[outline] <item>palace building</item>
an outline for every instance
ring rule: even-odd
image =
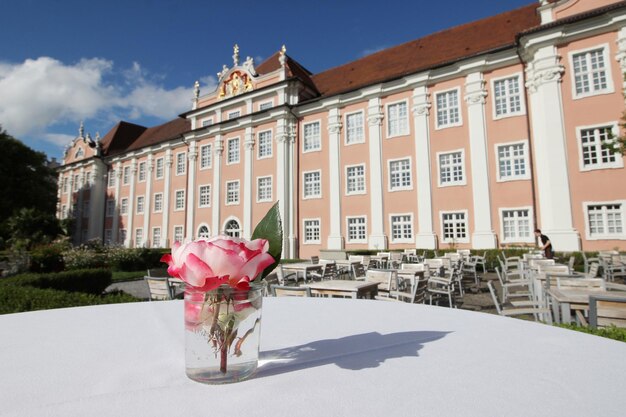
[[[621,132],[626,64],[626,1],[596,0],[542,0],[534,4],[420,38],[313,75],[282,48],[258,66],[251,58],[241,59],[236,45],[230,66],[221,68],[217,90],[201,94],[197,82],[190,110],[163,125],[147,127],[121,121],[102,138],[91,139],[83,130],[67,149],[59,173],[58,216],[76,218],[75,244],[92,239],[133,247],[168,247],[174,242],[226,233],[249,238],[255,226],[277,200],[284,228],[283,256],[305,258],[324,250],[427,248],[491,248],[534,244],[533,228],[540,227],[558,251],[623,249],[626,238],[626,173],[623,156],[610,152],[611,140]]]

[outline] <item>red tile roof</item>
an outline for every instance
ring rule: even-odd
[[[112,155],[126,151],[131,144],[146,130],[146,127],[130,123],[121,120],[117,125],[112,128],[100,141],[104,155]]]
[[[179,137],[184,133],[190,131],[191,127],[191,122],[187,119],[177,118],[160,125],[146,129],[127,149],[129,151],[150,146]]]
[[[182,134],[190,130],[191,125],[189,120],[178,118],[160,125],[150,128],[122,121],[120,122],[104,136],[101,140],[102,147],[104,155],[110,156],[150,146],[179,137]]]

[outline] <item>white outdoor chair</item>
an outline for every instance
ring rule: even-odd
[[[491,294],[494,304],[499,315],[504,316],[529,315],[532,314],[537,322],[540,315],[544,316],[548,324],[552,324],[551,312],[549,308],[529,301],[525,306],[510,308],[504,308],[500,303],[497,296],[496,291],[491,281],[487,281],[487,285]]]
[[[367,270],[366,275],[365,282],[374,282],[378,283],[378,289],[379,293],[388,294],[392,290],[396,290],[397,288],[396,282],[391,283],[394,279],[394,275],[393,271],[373,270]]]
[[[447,296],[450,308],[455,307],[454,298],[455,287],[454,282],[455,275],[454,270],[448,270],[447,274],[444,277],[430,276],[428,280],[427,291],[429,295],[429,304],[433,304],[433,297],[438,305],[439,297]]]
[[[174,299],[172,287],[170,283],[170,279],[167,277],[156,277],[144,276],[144,279],[148,285],[149,289],[149,301],[158,300],[170,300]]]
[[[509,279],[506,273],[501,271],[497,266],[495,269],[496,273],[501,285],[502,289],[502,303],[506,303],[509,298],[522,298],[531,299],[531,285],[530,280],[524,279]]]
[[[354,263],[350,265],[352,269],[353,279],[358,280],[365,280],[366,276],[366,272],[364,267],[362,263]]]
[[[276,274],[278,280],[278,284],[283,286],[288,285],[289,282],[292,282],[297,285],[298,277],[296,272],[285,273],[282,264],[278,264],[273,272]]]

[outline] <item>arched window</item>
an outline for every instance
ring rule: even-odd
[[[207,225],[201,225],[198,230],[197,236],[200,238],[209,238],[210,236],[210,231]]]
[[[233,237],[240,237],[241,235],[241,229],[238,221],[233,219],[231,219],[226,223],[225,230],[226,235]]]

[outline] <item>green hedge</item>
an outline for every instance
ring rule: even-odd
[[[594,329],[590,327],[581,326],[570,324],[554,324],[556,326],[576,331],[582,332],[599,336],[623,342],[626,342],[626,328],[620,328],[613,326],[608,327],[604,328],[600,328]]]
[[[110,270],[102,269],[85,269],[85,270],[63,271],[65,272],[42,274],[35,274],[31,273],[18,275],[0,280],[0,286],[23,287],[28,286],[43,289],[52,289],[71,292],[78,292],[99,295],[112,283],[112,275]]]
[[[142,301],[130,295],[121,292],[104,295],[97,295],[74,292],[69,292],[50,289],[43,289],[26,286],[0,285],[0,314],[5,314],[48,309],[72,307],[105,304],[133,302]]]

